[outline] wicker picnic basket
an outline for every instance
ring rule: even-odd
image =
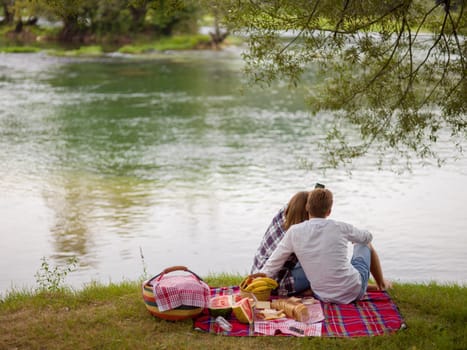
[[[195,317],[202,313],[204,308],[186,305],[182,305],[176,308],[170,310],[164,311],[159,310],[153,288],[157,278],[169,273],[176,271],[184,271],[193,275],[200,281],[203,281],[200,277],[186,267],[184,266],[175,266],[164,269],[161,273],[142,283],[142,291],[143,299],[147,309],[153,316],[170,321],[179,321]]]

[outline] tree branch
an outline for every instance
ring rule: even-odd
[[[352,100],[356,96],[369,88],[386,70],[390,63],[394,57],[398,47],[399,47],[399,43],[401,38],[404,31],[404,26],[405,28],[404,21],[395,42],[393,46],[393,49],[389,57],[375,75],[368,81],[367,82],[364,87],[363,87],[357,91],[356,91],[350,96],[346,99],[345,103],[347,103]]]
[[[448,17],[448,13],[450,12],[446,12],[440,32],[433,44],[429,49],[425,58],[417,67],[412,73],[412,74],[416,75],[421,68],[426,62],[430,56],[432,51],[438,44],[444,34],[445,29]]]
[[[436,9],[437,8],[441,6],[441,3],[438,3],[428,11],[424,16],[415,33],[414,41],[416,40],[420,31],[423,26],[423,25],[431,13],[435,11]]]
[[[459,39],[458,34],[456,29],[458,24],[454,24],[454,22],[450,12],[449,13],[449,18],[451,23],[453,27],[453,35],[455,39],[457,47],[459,51],[460,55],[459,54],[460,58],[463,71],[464,70],[466,69],[465,65],[465,61],[464,56],[460,53],[462,53],[462,48]],[[459,14],[459,18],[461,17],[463,10],[463,6],[462,9],[460,16]]]
[[[357,32],[366,27],[368,27],[383,20],[386,17],[405,5],[403,1],[397,5],[390,9],[390,10],[379,17],[376,18],[372,21],[366,23],[353,29],[352,33],[353,32]],[[347,32],[343,32],[341,33],[348,34],[348,32]]]
[[[315,3],[313,10],[312,10],[307,19],[307,21],[298,34],[286,45],[277,53],[277,55],[281,55],[284,52],[302,35],[306,28],[307,30],[309,25],[316,11],[320,1],[318,0]]]
[[[334,38],[336,38],[337,32],[338,29],[343,22],[344,20],[344,15],[350,3],[350,0],[345,0],[344,8],[343,8],[341,17],[339,19],[337,23],[336,22],[335,31]]]

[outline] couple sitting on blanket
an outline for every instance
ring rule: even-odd
[[[364,294],[366,290],[383,290],[390,287],[389,281],[384,280],[379,258],[371,243],[373,234],[365,230],[358,229],[349,224],[332,220],[326,218],[330,215],[333,202],[333,194],[321,184],[317,184],[311,192],[299,192],[292,197],[287,206],[281,209],[273,219],[264,236],[255,256],[251,273],[262,272],[280,282],[276,294],[283,296],[304,293],[311,290],[314,296],[322,301],[346,304],[360,299]],[[347,257],[348,242],[354,243],[353,250],[353,255],[350,261]],[[368,284],[370,271],[377,285]]]

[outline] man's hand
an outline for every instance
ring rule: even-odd
[[[392,287],[392,282],[385,279],[384,279],[381,284],[380,282],[378,285],[378,289],[381,290],[391,289]]]

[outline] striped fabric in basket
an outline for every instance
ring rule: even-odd
[[[159,274],[142,283],[142,291],[143,299],[148,310],[152,315],[166,320],[177,321],[195,317],[200,314],[208,306],[210,295],[210,287],[197,275],[184,266],[174,266],[165,269]],[[183,271],[182,275],[178,274],[169,276],[167,274],[177,271]]]
[[[156,298],[155,298],[152,284],[143,283],[143,299],[147,309],[153,316],[167,320],[174,321],[178,321],[194,317],[199,315],[203,311],[203,307],[197,307],[182,305],[174,309],[166,311],[160,311],[157,304]]]

